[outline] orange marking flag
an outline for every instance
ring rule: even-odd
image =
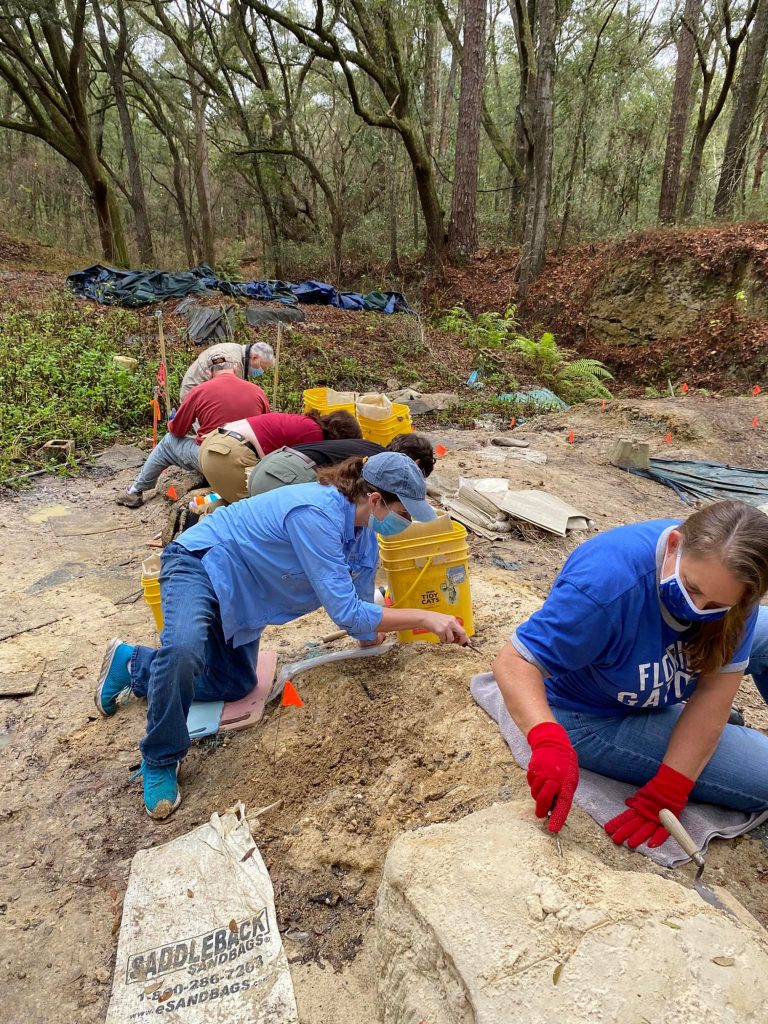
[[[165,495],[174,501],[178,500],[178,495],[174,486],[172,485],[166,490]]]
[[[156,397],[149,401],[153,411],[153,449],[157,444],[157,428],[161,415],[160,407]]]
[[[665,436],[665,442],[669,445],[672,441],[672,435],[673,434],[669,433]]]
[[[752,421],[752,427],[754,428],[758,427],[759,423],[759,421],[758,416],[755,416]]]
[[[755,385],[752,390],[752,394],[756,397],[757,396],[761,393],[761,389],[759,385]]]
[[[438,444],[434,449],[436,456],[444,456],[447,454],[447,450],[442,444]]]
[[[573,444],[575,440],[575,435],[573,430],[571,430],[569,434],[567,439],[569,443]]]
[[[281,706],[303,707],[304,703],[294,686],[290,681],[286,681],[283,691],[281,701]]]

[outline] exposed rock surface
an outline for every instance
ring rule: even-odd
[[[399,836],[388,853],[377,908],[377,934],[380,969],[379,989],[383,1024],[554,1024],[699,1024],[703,1021],[727,1024],[757,1024],[764,1021],[768,995],[768,948],[766,932],[745,915],[737,921],[705,904],[695,892],[659,875],[612,869],[569,841],[566,828],[559,857],[554,838],[542,830],[527,804],[509,803],[471,814],[457,823],[431,826]]]

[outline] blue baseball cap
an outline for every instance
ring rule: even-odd
[[[393,452],[382,452],[366,459],[362,471],[363,479],[377,489],[396,495],[414,521],[423,522],[434,520],[438,517],[426,500],[426,481],[420,469],[414,461],[401,453]]]

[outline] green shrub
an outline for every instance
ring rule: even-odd
[[[126,349],[125,336],[136,333],[139,321],[135,312],[112,308],[108,312],[87,306],[67,295],[54,294],[47,308],[39,310],[0,309],[0,481],[46,464],[41,445],[53,437],[73,438],[78,455],[104,446],[122,435],[147,436],[152,423],[151,402],[159,358],[156,352],[138,353]],[[178,393],[178,383],[190,358],[184,353],[169,354],[169,381],[171,393]],[[114,365],[113,354],[126,354],[139,356],[139,368],[133,373]]]
[[[593,398],[608,398],[612,395],[603,382],[614,378],[601,361],[585,358],[574,358],[574,353],[557,345],[554,335],[550,332],[543,332],[538,340],[521,335],[516,317],[517,307],[510,304],[503,314],[488,312],[474,317],[461,306],[455,307],[439,320],[438,326],[462,334],[471,346],[485,350],[504,348],[518,352],[528,372],[535,375],[540,384],[547,387],[568,403],[574,403]],[[486,369],[482,355],[478,359],[478,364]],[[510,383],[506,389],[513,390],[518,385]],[[491,382],[486,374],[486,384]]]
[[[540,381],[566,401],[572,403],[584,401],[590,398],[611,398],[611,393],[602,381],[614,379],[608,369],[598,360],[586,358],[571,359],[573,353],[558,346],[552,333],[544,332],[538,341],[518,335],[512,343],[537,375]]]

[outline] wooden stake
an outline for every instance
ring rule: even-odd
[[[162,310],[157,310],[156,314],[158,325],[159,344],[161,363],[164,368],[164,379],[161,385],[166,416],[170,414],[171,408],[169,399],[168,382],[168,369],[162,319]]]
[[[281,346],[283,333],[283,323],[278,321],[277,328],[277,338],[275,354],[275,362],[273,384],[272,406],[276,405],[279,382],[279,373]]]

